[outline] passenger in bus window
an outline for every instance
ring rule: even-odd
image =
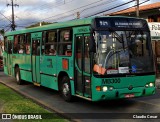
[[[22,54],[23,53],[23,49],[20,49],[19,52],[19,54]]]
[[[49,52],[47,48],[45,51],[45,55],[46,53],[48,56]]]
[[[19,54],[22,54],[24,51],[23,46],[21,44],[20,47]]]
[[[45,55],[43,54],[45,54],[45,49],[44,51],[45,46],[43,44],[42,47],[41,54]]]
[[[26,46],[26,54],[30,54],[30,45],[28,43]]]
[[[15,36],[14,40],[13,51],[15,53],[19,52],[18,51],[19,46],[18,41],[18,36]]]
[[[56,51],[54,49],[50,49],[49,51],[49,55],[56,55]]]

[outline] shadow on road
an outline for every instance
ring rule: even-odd
[[[107,109],[111,109],[109,110],[113,109],[114,110],[120,107],[125,108],[133,105],[136,103],[132,100],[128,99],[125,99],[113,100],[101,101],[95,102],[89,101],[79,98],[75,98],[74,104],[75,103],[81,103],[82,104],[83,103],[87,105],[85,106],[93,106],[102,108]]]

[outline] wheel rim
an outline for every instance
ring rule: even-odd
[[[17,82],[19,82],[19,73],[17,71],[16,76]]]
[[[69,85],[66,83],[63,84],[63,89],[62,89],[64,96],[68,96],[70,89],[69,90]]]

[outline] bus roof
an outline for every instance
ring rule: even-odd
[[[47,25],[43,25],[43,26],[36,27],[25,29],[14,31],[7,32],[5,35],[6,36],[25,33],[35,32],[47,30],[60,28],[64,28],[76,26],[83,25],[88,25],[92,23],[93,17],[91,17],[89,18],[75,20],[64,22],[60,22]]]
[[[82,25],[88,25],[92,24],[93,20],[96,18],[132,18],[136,19],[134,17],[118,16],[95,16],[97,17],[92,17],[80,19],[70,21],[62,22],[55,23],[47,25],[43,25],[43,26],[36,27],[25,29],[14,31],[12,31],[5,33],[5,36],[9,36],[17,34],[30,33],[35,32],[48,30],[62,28],[72,27]],[[142,18],[141,20],[143,20]]]

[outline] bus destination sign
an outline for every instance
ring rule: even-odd
[[[102,18],[97,18],[96,21],[96,27],[99,28],[145,28],[143,27],[147,25],[143,24],[144,22],[143,20],[139,20],[135,19],[137,20],[130,18],[131,19],[126,18],[128,19],[124,18],[119,19],[117,18],[108,19]]]
[[[142,23],[139,21],[128,21],[130,22],[126,21],[115,21],[114,23],[115,27],[119,27],[122,28],[120,27],[125,28],[142,28]]]

